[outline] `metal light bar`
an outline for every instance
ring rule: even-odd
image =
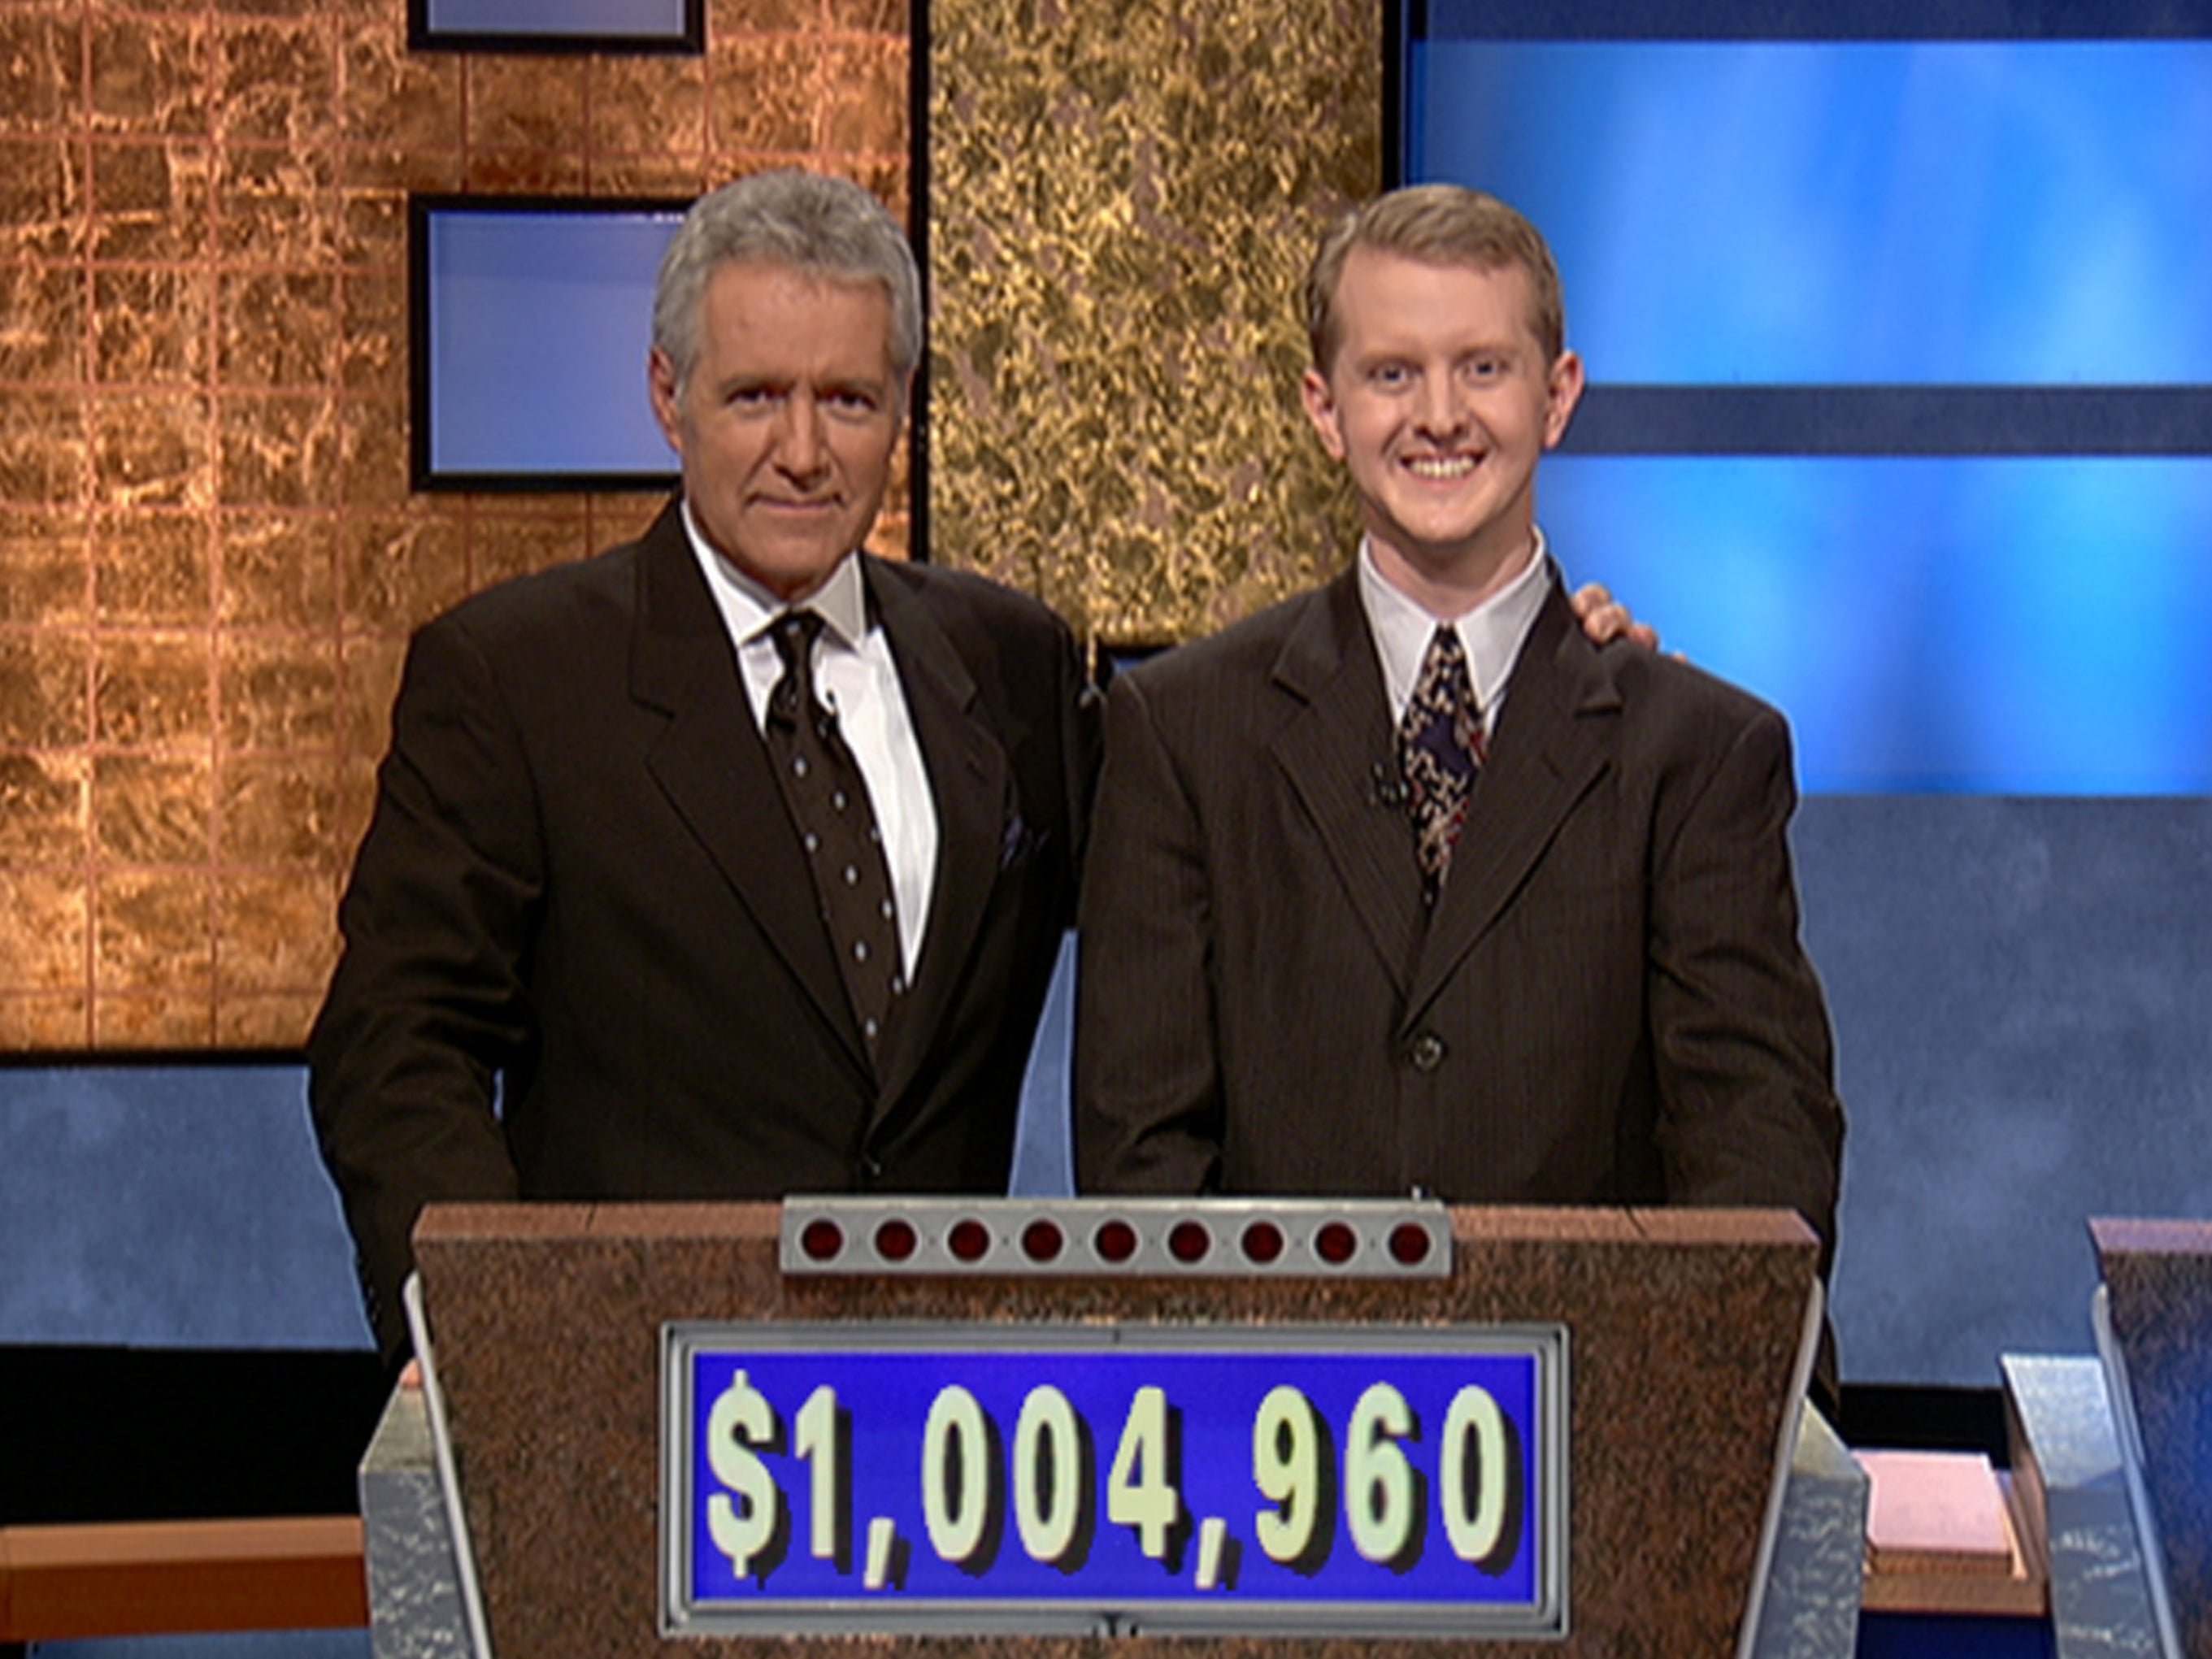
[[[1443,1279],[1453,1271],[1449,1212],[1440,1201],[1407,1200],[999,1199],[890,1198],[798,1195],[783,1200],[780,1263],[785,1273],[984,1276]]]

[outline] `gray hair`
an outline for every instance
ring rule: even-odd
[[[698,358],[705,292],[714,273],[726,264],[752,262],[790,267],[840,280],[882,283],[890,301],[892,368],[902,383],[919,361],[922,339],[921,291],[914,255],[901,228],[881,202],[864,188],[846,180],[795,169],[757,173],[710,191],[691,205],[659,268],[653,319],[653,345],[670,358],[680,389]]]

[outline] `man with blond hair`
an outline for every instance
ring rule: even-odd
[[[1695,668],[1648,651],[1598,648],[1572,623],[1560,566],[1534,520],[1538,463],[1564,436],[1584,385],[1582,362],[1566,347],[1558,271],[1535,227],[1493,198],[1431,185],[1390,193],[1346,216],[1322,240],[1307,285],[1306,410],[1325,449],[1351,476],[1364,531],[1352,568],[1325,586],[1128,672],[1114,684],[1084,898],[1077,1071],[1079,1175],[1086,1190],[1322,1194],[1427,1194],[1461,1202],[1789,1206],[1832,1241],[1843,1128],[1822,994],[1801,946],[1786,830],[1796,802],[1789,733],[1778,713]]]

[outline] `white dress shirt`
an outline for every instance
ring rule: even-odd
[[[1467,654],[1486,736],[1492,734],[1513,666],[1552,586],[1547,544],[1539,529],[1533,555],[1523,572],[1480,605],[1456,619],[1437,618],[1389,582],[1378,568],[1368,541],[1363,538],[1358,561],[1359,592],[1383,672],[1394,727],[1403,719],[1431,637],[1439,624],[1454,628]]]
[[[934,881],[939,830],[930,783],[888,638],[869,617],[860,559],[848,554],[821,587],[799,605],[824,619],[813,663],[816,690],[833,715],[862,774],[884,845],[896,909],[904,974],[911,983],[921,951]],[[757,726],[763,726],[769,696],[783,669],[769,629],[788,605],[707,544],[698,532],[687,501],[683,514],[687,536],[730,635]]]

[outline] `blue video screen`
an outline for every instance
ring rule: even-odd
[[[1972,38],[1869,0],[1844,0],[1792,25],[1793,9],[1629,3],[1500,9],[1450,1],[1411,9],[1401,99],[1404,176],[1468,183],[1513,202],[1545,229],[1562,267],[1570,335],[1591,379],[1582,421],[1541,477],[1540,515],[1572,579],[1605,580],[1696,660],[1778,703],[1797,731],[1802,781],[1812,791],[2143,794],[2212,791],[2212,692],[2189,618],[2212,586],[2212,4],[1980,8]]]
[[[2198,793],[2212,778],[2212,653],[2204,649],[2202,619],[2212,614],[2212,458],[1662,457],[1558,455],[1540,475],[1539,516],[1571,582],[1602,581],[1662,629],[1665,645],[1785,710],[1792,722],[1802,785],[1821,793]]]
[[[550,489],[667,483],[678,465],[652,413],[646,378],[658,263],[683,216],[681,206],[609,206],[577,202],[532,207],[452,198],[415,204],[417,482],[430,487]]]
[[[690,27],[687,0],[420,0],[425,26],[437,33],[536,37],[683,39]]]
[[[1459,40],[1418,47],[1416,87],[1425,89],[1410,173],[1474,183],[1528,212],[1545,229],[1562,270],[1575,341],[1602,379],[1639,383],[2174,384],[2212,379],[2212,40],[1533,42]]]

